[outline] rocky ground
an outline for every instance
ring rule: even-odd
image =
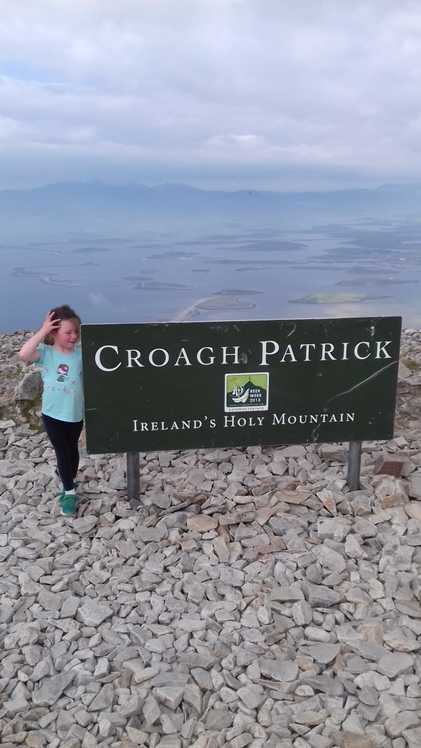
[[[143,496],[139,511],[131,509],[125,494],[124,458],[83,456],[80,474],[82,503],[76,520],[58,515],[52,451],[43,433],[38,432],[31,380],[14,392],[25,371],[15,355],[26,334],[0,335],[1,378],[0,391],[0,730],[2,748],[17,746],[75,748],[151,746],[157,748],[244,748],[418,748],[421,744],[421,332],[406,331],[403,342],[396,435],[392,441],[364,444],[361,491],[349,492],[345,482],[345,444],[143,454],[140,459]]]

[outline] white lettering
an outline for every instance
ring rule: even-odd
[[[132,368],[133,366],[133,361],[138,367],[143,367],[143,365],[140,361],[141,352],[139,350],[135,349],[128,349],[127,352],[127,359],[128,361],[127,368]]]
[[[392,343],[393,342],[389,340],[384,342],[380,341],[376,341],[376,353],[375,358],[377,359],[382,358],[386,358],[391,359],[392,357],[385,349],[386,347]]]
[[[365,355],[361,355],[359,354],[359,350],[360,346],[365,346],[369,349],[370,347],[370,342],[366,341],[361,341],[355,345],[354,352],[355,357],[360,360],[366,359],[370,357],[370,352],[368,349],[368,353]]]
[[[229,356],[234,358],[233,364],[239,364],[239,346],[232,346],[233,351],[229,353],[229,347],[227,346],[222,346],[222,365],[227,365],[227,359]]]
[[[276,354],[279,350],[279,345],[276,341],[268,340],[259,341],[262,347],[262,351],[261,360],[260,366],[267,366],[267,356]],[[268,345],[272,345],[272,350],[268,350]]]
[[[315,349],[316,345],[317,344],[311,343],[305,343],[307,344],[302,344],[300,345],[300,349],[304,348],[306,352],[304,360],[304,362],[306,362],[310,361],[310,348],[311,348]]]
[[[192,365],[189,359],[186,351],[184,347],[180,349],[178,356],[174,364],[174,366],[179,366],[180,359],[181,360],[183,360],[185,365],[187,366],[191,366]]]
[[[197,353],[197,360],[199,364],[204,365],[210,365],[214,364],[215,358],[213,354],[213,348],[208,346],[199,349]],[[202,352],[204,351],[210,351],[212,355],[209,358],[209,360],[205,361],[202,358]]]
[[[162,367],[167,365],[169,360],[169,354],[167,350],[162,348],[158,348],[151,350],[149,354],[149,361],[152,366],[158,367]],[[162,362],[160,363],[155,362],[154,358],[156,353],[162,353],[164,354],[164,358]]]
[[[326,361],[326,356],[329,356],[330,359],[334,361],[337,359],[333,356],[334,344],[330,343],[321,343],[322,352],[321,355],[321,361]]]
[[[284,354],[281,360],[281,364],[285,362],[286,355],[290,357],[290,361],[296,362],[297,360],[294,354],[291,344],[288,344],[284,352]]]
[[[274,413],[273,416],[272,425],[276,426],[282,424],[280,425],[285,425],[285,413],[281,414],[281,416],[278,416],[278,415]]]
[[[118,354],[119,350],[117,346],[108,345],[104,345],[98,349],[95,355],[95,362],[97,366],[100,370],[108,372],[117,370],[121,365],[120,361],[115,367],[109,368],[105,367],[102,363],[101,358],[102,351],[108,348],[114,351]]]

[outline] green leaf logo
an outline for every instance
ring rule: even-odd
[[[235,373],[225,375],[225,381],[224,408],[225,412],[243,412],[268,410],[269,394],[269,373],[255,372],[248,373]]]

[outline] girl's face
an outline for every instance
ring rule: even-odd
[[[80,335],[79,324],[74,320],[63,320],[55,333],[54,340],[54,345],[61,349],[63,351],[72,351],[79,339]]]

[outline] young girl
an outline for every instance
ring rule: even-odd
[[[75,490],[75,480],[79,463],[78,441],[83,427],[83,412],[82,363],[79,343],[80,333],[80,318],[68,305],[53,308],[47,315],[41,327],[22,347],[19,353],[20,358],[26,362],[38,362],[42,367],[43,392],[42,401],[42,417],[45,428],[56,454],[58,472],[63,484],[63,491],[59,498],[62,515],[71,516],[75,514],[78,501]]]

